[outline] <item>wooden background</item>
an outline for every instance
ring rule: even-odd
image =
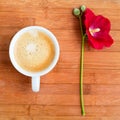
[[[120,120],[120,0],[0,0],[0,120]],[[57,38],[59,42],[61,50],[60,58],[58,63],[54,70],[41,78],[41,91],[38,93],[33,93],[31,90],[31,82],[29,78],[17,72],[12,65],[9,59],[8,50],[11,39],[16,32],[22,28],[30,25],[35,25],[42,26],[47,28],[53,32]],[[72,15],[72,10],[74,7],[78,7],[83,4],[90,8],[97,14],[101,14],[110,19],[111,23],[111,35],[115,41],[112,47],[99,51],[93,49],[86,44],[85,43],[84,76],[84,93],[86,116],[82,118],[81,113],[79,99],[79,69],[80,51],[81,37],[80,39],[79,23],[77,19]]]

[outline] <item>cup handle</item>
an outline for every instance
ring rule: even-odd
[[[32,78],[32,88],[33,92],[38,92],[40,89],[40,76],[35,76],[33,77]]]

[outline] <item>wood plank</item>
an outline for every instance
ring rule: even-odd
[[[34,18],[26,18],[28,17],[24,18],[21,18],[17,16],[15,17],[13,16],[9,17],[11,16],[6,16],[6,15],[2,17],[0,15],[0,26],[7,26],[7,27],[12,25],[13,26],[21,27],[21,28],[26,26],[30,26],[35,24],[35,22]],[[12,19],[12,21],[7,21],[10,19]]]
[[[45,13],[46,10],[46,13],[49,8],[49,13],[53,14],[52,15],[55,14],[57,12],[59,14],[63,14],[63,15],[67,13],[69,16],[68,12],[69,13],[71,12],[71,8],[72,10],[74,7],[78,7],[83,4],[79,4],[75,6],[72,6],[68,8],[66,6],[68,6],[68,4],[65,6],[63,6],[58,8],[57,6],[58,11],[56,11],[56,6],[55,8],[52,4],[50,7],[47,3],[44,2],[48,2],[44,0],[45,1],[42,1],[40,5],[37,0],[36,4],[32,3],[32,5],[30,2],[28,6],[27,3],[20,4],[16,6],[16,5],[12,3],[13,4],[1,4],[0,2],[0,12],[16,12],[18,13],[23,12],[23,14],[29,13],[28,14],[32,11],[33,12],[36,14],[42,10]],[[111,16],[115,17],[115,16],[119,17],[120,13],[118,11],[117,13],[118,9],[119,5],[118,4],[115,5],[118,5],[117,7],[114,7],[114,9],[111,9],[111,6],[110,8],[108,7],[107,6],[102,8],[102,9],[101,11],[101,6],[93,7],[87,6],[86,4],[86,7],[88,7],[94,11],[96,15],[97,14],[101,14],[105,16]],[[99,1],[96,3],[99,4]],[[51,15],[48,14],[50,17]],[[42,5],[43,3],[44,5],[44,6]],[[75,0],[74,3],[76,2]],[[31,14],[34,15],[33,13]],[[28,2],[27,0],[26,2]],[[58,0],[57,2],[59,2]],[[112,3],[111,5],[113,5]],[[22,10],[21,8],[22,6]],[[112,12],[109,12],[110,11]]]
[[[10,115],[14,115],[12,116],[17,115],[27,115],[28,114],[29,106],[27,105],[8,105],[10,106],[6,105],[0,105],[0,115],[7,115],[5,116]]]
[[[7,2],[3,0],[1,0],[0,3],[0,4],[5,5],[5,4],[8,5],[15,6],[17,4],[19,6],[32,6],[45,7],[47,6],[49,8],[58,8],[56,9],[63,8],[69,8],[82,5],[82,4],[86,4],[84,5],[95,8],[99,8],[98,7],[102,9],[105,8],[112,8],[110,7],[115,8],[120,8],[119,4],[120,6],[120,4],[119,0],[111,1],[113,0],[103,1],[105,0],[101,0],[95,1],[97,0],[92,0],[85,2],[87,1],[78,1],[80,0],[73,1],[75,0],[67,1],[63,0],[59,1],[53,0],[43,0],[45,1],[39,0],[40,1],[36,0],[22,1],[15,1],[13,2],[9,0]],[[93,3],[95,4],[90,4]]]
[[[120,104],[120,100],[119,96],[113,95],[96,95],[94,100],[96,101],[96,105],[107,105],[105,106],[110,105],[115,105],[116,106]]]
[[[60,45],[61,51],[68,52],[80,52],[80,47],[81,43],[80,32],[81,31],[73,29],[71,30],[53,30],[51,29],[53,33],[54,33],[58,40]],[[15,33],[21,29],[20,27],[1,27],[0,30],[1,34],[0,32],[0,51],[7,50],[8,50],[9,46],[9,44],[11,40]],[[111,31],[111,36],[113,36],[115,41],[114,40],[114,44],[109,48],[105,48],[107,49],[100,50],[100,51],[104,52],[102,51],[108,52],[112,51],[116,52],[120,51],[120,47],[118,46],[120,46],[119,33],[118,31]],[[88,51],[100,52],[98,50],[94,49],[87,44],[87,41],[85,44],[85,52]],[[67,36],[71,36],[73,37],[69,37],[69,40]]]
[[[52,116],[79,116],[81,115],[80,106],[47,106],[31,105],[30,108],[30,115],[34,116],[35,115]],[[99,116],[118,116],[120,115],[119,108],[120,106],[85,106],[86,110],[86,117],[89,116],[96,116],[94,117]]]
[[[0,104],[7,104],[9,106],[11,104],[17,105],[18,104],[27,104],[31,105],[29,104],[47,105],[80,105],[80,99],[79,101],[80,95],[78,94],[71,94],[73,95],[67,94],[41,94],[40,92],[37,94],[28,92],[28,93],[21,92],[17,91],[18,92],[12,92],[12,91],[8,93],[7,94],[6,90],[5,93],[2,94],[2,96],[0,96]],[[84,94],[84,97],[85,105],[105,105],[103,106],[112,105],[120,105],[120,98],[117,94],[116,96],[114,93],[110,95],[102,94],[104,95],[88,95]],[[10,97],[8,102],[8,94],[9,94]]]
[[[79,23],[78,19],[74,18],[76,17],[72,15],[72,9],[69,10],[69,14],[65,16],[68,16],[66,17],[62,17],[65,15],[61,14],[57,13],[57,12],[52,14],[52,10],[50,16],[49,14],[49,8],[47,12],[43,10],[44,11],[39,10],[41,11],[37,13],[33,11],[31,15],[31,13],[30,11],[27,15],[27,13],[20,12],[20,13],[11,12],[11,14],[8,14],[8,12],[1,12],[0,19],[1,17],[0,22],[0,26],[5,27],[12,26],[10,25],[15,26],[22,27],[22,26],[24,27],[30,25],[38,25],[42,26],[41,25],[47,28],[55,29],[59,30],[61,29],[68,30],[68,27],[71,31],[71,29],[75,29],[79,30],[80,29],[79,27]],[[120,19],[118,16],[117,18],[113,16],[109,16],[110,21],[112,21],[111,24],[111,29],[114,30],[120,30],[120,25],[116,22],[120,20]],[[10,19],[12,19],[12,21],[7,21]],[[61,21],[62,25],[60,23]],[[70,21],[72,22],[67,22]],[[27,22],[28,21],[30,22]]]
[[[3,26],[7,26],[11,25],[11,23],[4,21],[7,20],[10,18],[13,19],[14,23],[15,21],[15,25],[19,26],[18,22],[21,23],[23,22],[24,24],[24,19],[28,19],[29,21],[31,18],[34,24],[36,20],[36,25],[37,23],[40,24],[42,22],[42,26],[44,26],[45,24],[45,26],[50,28],[55,29],[55,27],[57,27],[58,30],[61,27],[65,27],[65,29],[67,29],[66,27],[69,27],[69,30],[73,28],[79,29],[79,23],[77,19],[72,15],[72,9],[74,8],[68,9],[59,9],[59,11],[56,11],[56,9],[53,9],[49,8],[48,10],[44,9],[38,9],[37,11],[35,7],[32,11],[31,6],[29,12],[27,8],[27,10],[21,9],[25,11],[26,12],[19,12],[19,10],[16,14],[15,9],[9,16],[9,11],[3,12],[0,11],[1,17],[0,15],[1,20],[1,24],[0,25]],[[111,22],[112,29],[117,29],[117,30],[119,29],[120,30],[118,26],[120,25],[114,22],[118,20],[119,18],[120,20],[120,13],[116,12],[118,10],[114,11],[116,10],[111,11],[112,12],[108,15],[107,13],[104,13],[104,11],[109,11],[111,10],[111,8],[106,10],[103,10],[103,12],[99,12],[99,10],[97,13],[97,9],[94,10],[96,14],[101,14],[109,18]],[[61,26],[59,23],[58,26],[51,26],[53,25],[51,24],[56,24],[61,21],[62,22],[68,23],[63,25],[65,26]],[[73,24],[76,23],[76,24],[74,28]],[[72,21],[74,22],[69,22],[69,23],[66,21]],[[44,23],[41,21],[47,21]],[[5,22],[8,24],[3,24]],[[68,17],[63,17],[63,16],[67,16]],[[117,18],[116,20],[116,16],[118,16]],[[55,23],[52,21],[56,21]],[[49,22],[50,20],[51,22],[51,23]],[[59,18],[59,22],[58,20]],[[49,14],[50,13],[52,14]],[[3,18],[5,19],[2,19]],[[49,26],[46,26],[47,25]]]
[[[12,119],[17,120],[74,120],[72,119],[77,120],[95,120],[93,119],[98,120],[109,120],[107,119],[112,120],[119,120],[120,118],[119,116],[106,117],[104,116],[92,117],[88,117],[74,116],[70,117],[72,116],[38,116],[40,115],[31,117],[29,116],[10,116],[0,115],[0,120],[14,120]]]
[[[79,84],[46,84],[48,85],[41,84],[41,90],[40,94],[59,94],[57,95],[62,94],[67,94],[69,95],[74,94],[79,94]],[[119,87],[120,87],[119,85],[84,85],[84,94],[90,95],[88,94],[96,95],[94,94],[101,95],[113,95],[113,94],[115,95],[119,95],[120,91]],[[116,89],[113,89],[114,88]]]
[[[60,7],[58,8],[57,6],[58,11],[56,11],[56,8],[51,7],[42,1],[44,3],[41,3],[41,6],[38,5],[40,4],[30,4],[29,2],[29,5],[25,4],[25,3],[21,5],[22,4],[17,5],[17,6],[13,4],[1,4],[0,2],[0,12],[15,12],[19,13],[26,14],[26,16],[31,14],[33,16],[39,15],[38,14],[40,11],[42,15],[43,14],[44,17],[45,14],[44,13],[48,11],[47,9],[49,9],[49,14],[50,12],[52,15],[55,14],[57,12],[59,14],[63,14],[61,15],[68,14],[67,16],[69,16],[69,14],[73,8],[76,7],[78,7],[83,4],[79,4],[75,6],[71,6],[70,8],[66,8],[66,6],[62,6],[62,8]],[[100,6],[97,6],[97,8],[93,7],[87,6],[88,7],[94,11],[96,15],[97,14],[101,14],[107,17],[111,17],[109,16],[115,17],[115,16],[120,17],[119,14],[120,16],[120,13],[118,11],[118,7],[114,7],[114,9],[111,9],[111,6],[110,8],[106,7],[102,8],[102,11]],[[44,7],[42,4],[45,4]],[[52,16],[48,14],[50,17]],[[38,2],[39,1],[35,2],[38,3]],[[22,6],[22,10],[21,8]],[[31,12],[32,10],[32,14]],[[110,11],[112,12],[109,12]]]
[[[42,94],[46,94],[47,96],[47,94],[60,95],[70,95],[79,94],[79,84],[41,84],[41,91],[38,93],[42,95]],[[84,94],[87,95],[97,95],[95,94],[100,95],[119,95],[120,89],[119,90],[120,85],[96,85],[84,84]],[[15,83],[11,82],[10,85],[6,84],[2,84],[0,91],[0,92],[4,91],[8,92],[6,91],[6,87],[7,89],[10,93],[13,92],[13,96],[18,94],[17,93],[17,92],[24,93],[26,93],[27,92],[32,94],[31,88],[30,83],[28,86],[26,85],[23,86],[23,83],[20,84],[19,82]],[[34,97],[32,98],[34,101]],[[13,87],[14,86],[16,87]],[[33,94],[34,95],[34,92]]]
[[[80,96],[79,94],[77,95],[53,95],[55,96],[51,95],[37,95],[37,101],[36,103],[40,105],[80,105],[80,99],[79,101]],[[85,106],[86,105],[105,105],[103,106],[112,105],[120,105],[120,98],[119,96],[111,95],[84,95]]]
[[[41,25],[42,23],[43,26],[48,28],[60,30],[61,29],[67,30],[69,27],[70,31],[71,29],[75,29],[79,30],[80,29],[79,26],[79,22],[73,15],[72,18],[65,19],[65,17],[61,17],[59,14],[58,16],[54,16],[54,18],[50,19],[48,18],[44,20],[40,20],[42,19],[39,17],[35,20],[35,24],[37,25]],[[110,21],[112,21],[111,25],[111,29],[114,30],[120,30],[119,27],[120,29],[120,25],[118,25],[117,21],[119,21],[120,19],[118,18],[119,19],[114,18],[110,18],[109,17]],[[63,26],[59,23],[61,22],[64,26]],[[70,14],[72,15],[71,12]],[[67,22],[70,21],[72,22]],[[60,18],[62,19],[59,19]]]
[[[31,1],[21,1],[23,2],[18,1],[14,1],[14,3],[12,2],[7,1],[9,2],[7,3],[1,3],[1,0],[0,3],[0,7],[1,7],[0,11],[3,12],[15,12],[16,10],[17,13],[23,11],[21,12],[28,11],[30,14],[31,10],[33,12],[40,10],[39,11],[42,9],[46,9],[48,7],[47,2],[47,0],[43,0],[45,1],[41,0],[39,1],[34,2],[36,1],[31,2],[33,1],[29,2]],[[17,7],[16,5],[17,3]],[[39,2],[41,3],[38,3]]]
[[[28,116],[24,115],[26,116],[13,115],[15,116],[9,115],[5,116],[7,115],[0,115],[0,120],[32,120],[32,117]]]
[[[66,1],[62,0],[58,2],[59,1],[53,0],[51,0],[49,4],[49,7],[52,8],[57,8],[55,7],[60,8],[69,8],[79,6],[83,4],[85,4],[87,6],[91,7],[98,8],[98,7],[102,9],[103,8],[111,8],[111,7],[115,8],[115,7],[119,8],[120,6],[119,7],[120,3],[119,0],[112,1],[112,0],[107,1],[101,0],[96,1],[96,0],[87,1],[83,1],[75,0],[77,1],[71,0],[72,1],[67,1],[67,5],[63,6],[65,3],[66,5]],[[90,4],[93,3],[95,4]],[[106,5],[107,3],[107,7]]]
[[[19,76],[17,80],[16,77],[14,79],[4,80],[0,80],[1,84],[1,92],[3,91],[6,93],[1,95],[3,96],[0,97],[0,102],[2,103],[16,103],[16,104],[20,103],[24,104],[26,103],[30,104],[32,103],[36,103],[36,94],[35,94],[31,91],[31,87],[29,78],[25,77],[24,79],[20,79]],[[41,87],[40,95],[43,95],[43,96],[41,99],[45,97],[47,97],[49,104],[49,98],[49,94],[56,95],[61,95],[56,98],[59,99],[62,94],[64,98],[65,96],[63,94],[67,95],[71,97],[73,97],[70,95],[79,95],[79,86],[78,82],[77,84],[43,84],[42,82]],[[119,97],[117,101],[116,99],[117,99],[116,97],[115,101],[114,101],[114,97],[112,95],[118,95],[120,91],[119,87],[120,86],[116,84],[116,85],[109,84],[107,85],[97,84],[99,85],[89,84],[84,84],[84,94],[87,95],[97,95],[95,94],[102,95],[107,95],[106,98],[109,94],[110,95],[113,97],[113,100],[110,100],[115,102],[113,102],[113,104],[117,102],[118,105],[119,103]],[[7,96],[11,95],[10,101],[8,102],[7,101]],[[97,99],[93,96],[91,96],[90,100]],[[19,99],[19,97],[20,96],[24,99]],[[29,102],[28,100],[27,102],[27,98],[30,98]],[[50,103],[51,104],[56,104],[56,102],[54,103],[51,103],[51,100]],[[53,99],[53,102],[56,100],[57,99]],[[44,96],[44,95],[44,94],[48,95],[48,96]],[[39,102],[39,96],[38,98],[38,104]],[[19,74],[20,76],[22,75],[20,74]],[[92,102],[89,103],[92,104]],[[7,86],[7,91],[6,89]],[[107,99],[108,100],[111,98]],[[100,100],[102,101],[101,98]],[[95,105],[94,101],[93,102]],[[15,98],[15,102],[14,100]],[[105,104],[107,104],[106,102]],[[74,100],[74,97],[73,98]],[[78,100],[78,97],[77,98]],[[104,99],[103,100],[104,102]],[[59,101],[58,102],[59,104]],[[44,105],[44,102],[43,103]]]
[[[104,69],[119,70],[120,66],[120,62],[119,64],[120,59],[119,52],[85,52],[84,63],[84,68],[87,69],[85,68],[96,69]],[[61,55],[59,61],[59,62],[56,67],[58,68],[56,69],[64,69],[62,68],[71,69],[78,69],[79,67],[79,61],[80,53],[76,52],[66,52],[62,53],[61,51]]]
[[[93,53],[89,52],[85,52],[85,56],[84,61],[85,68],[87,68],[89,65],[89,68],[102,69],[115,69],[113,68],[118,69],[120,68],[119,64],[120,66],[119,60],[120,62],[119,57],[119,52],[112,52],[106,53],[108,52],[102,53],[104,52],[98,52],[94,53],[93,51]]]
[[[120,59],[119,52],[85,52],[84,63],[84,68],[86,69],[90,68],[88,69],[106,69],[115,70],[119,70],[120,66],[120,61],[119,63]],[[80,53],[78,52],[61,52],[61,53],[58,64],[57,63],[56,69],[79,69],[79,65],[80,61],[79,63],[80,58],[78,57],[80,57]],[[9,56],[7,51],[0,51],[0,66],[1,70],[6,67],[11,66],[10,59],[9,61]],[[7,66],[6,65],[7,63]]]
[[[12,10],[10,15],[9,12],[11,11],[0,11],[1,17],[0,15],[1,18],[5,17],[7,19],[9,17],[13,18],[11,17],[15,18],[13,17],[18,18],[24,18],[22,19],[28,18],[32,18],[36,19],[37,17],[41,17],[41,19],[45,19],[46,18],[48,13],[46,9],[42,8],[40,9],[39,7],[39,10],[34,9],[36,8],[33,9],[33,7],[31,8],[28,10],[29,9],[25,10],[23,9],[25,8],[21,9],[25,11],[21,11],[19,12],[18,10],[18,12],[14,10],[13,12]],[[21,7],[20,5],[19,7]],[[7,15],[9,16],[6,16]]]
[[[105,70],[99,69],[101,70],[97,69],[98,70],[94,69],[84,69],[84,75],[83,80],[84,78],[83,82],[86,84],[98,84],[109,85],[109,84],[113,85],[117,84],[118,86],[120,83],[120,79],[119,81],[120,75],[120,71],[118,70]],[[56,83],[54,84],[61,83],[77,83],[81,82],[79,80],[79,69],[64,69],[60,70],[55,68],[53,71],[46,75],[42,77],[41,83],[49,83],[47,84],[54,83],[52,84]],[[114,77],[115,76],[117,77]]]
[[[0,94],[0,120],[67,120],[120,120],[120,99],[119,95],[120,91],[120,70],[120,59],[119,55],[120,49],[120,39],[119,41],[120,25],[119,23],[120,19],[120,1],[118,0],[83,0],[73,0],[69,1],[63,0],[58,1],[56,0],[10,0],[6,1],[4,0],[0,0]],[[23,75],[17,72],[12,65],[9,59],[8,50],[10,41],[13,35],[19,30],[24,27],[31,25],[38,25],[43,26],[51,30],[55,35],[57,37],[60,44],[61,51],[61,55],[59,61],[57,65],[53,70],[53,71],[46,75],[41,78],[41,91],[37,93],[33,93],[31,89],[31,78]],[[86,116],[82,118],[81,113],[79,96],[79,69],[80,49],[81,41],[79,29],[79,22],[72,14],[72,10],[74,7],[78,7],[82,4],[86,4],[85,5],[90,8],[97,14],[101,14],[110,19],[112,28],[110,33],[115,41],[112,47],[100,51],[90,48],[86,42],[85,45],[84,70],[84,96]]]
[[[17,27],[14,26],[4,27],[1,26],[0,31],[0,36],[3,37],[7,37],[5,38],[10,37],[11,37],[22,28],[20,27],[15,26]],[[4,40],[7,41],[7,39]]]
[[[98,116],[94,117],[88,117],[74,116],[56,116],[58,117],[54,116],[56,117],[52,116],[48,116],[50,117],[46,116],[45,117],[43,116],[44,117],[40,116],[35,116],[34,115],[33,120],[42,120],[40,119],[45,120],[109,120],[107,119],[112,120],[119,120],[120,118],[119,116],[115,117],[117,116],[111,117]]]
[[[9,89],[5,91],[5,89],[3,94],[2,92],[2,95],[0,97],[0,104],[5,104],[9,106],[11,104],[17,105],[20,104],[28,105],[31,104],[36,104],[36,94],[33,93],[32,95],[31,92],[26,92],[28,93],[18,91],[16,92],[11,91],[7,92]],[[32,92],[31,87],[31,86],[29,88]],[[9,98],[8,100],[8,96],[10,96]]]

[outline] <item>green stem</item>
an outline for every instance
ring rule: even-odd
[[[84,104],[83,91],[83,68],[84,54],[84,43],[86,35],[82,33],[84,32],[83,31],[82,24],[81,15],[79,15],[80,27],[82,40],[81,43],[81,54],[80,67],[80,94],[81,108],[81,112],[84,117],[85,115],[85,111]]]
[[[83,93],[83,68],[84,54],[84,42],[85,38],[83,35],[82,39],[81,48],[81,54],[80,67],[80,93],[81,97],[80,95],[81,105],[81,110],[83,117],[85,114],[84,102]]]

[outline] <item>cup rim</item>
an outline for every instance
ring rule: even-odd
[[[56,65],[59,58],[60,53],[60,49],[59,44],[57,40],[57,39],[53,33],[46,28],[45,28],[41,26],[27,26],[29,27],[25,27],[20,30],[15,34],[11,40],[9,47],[9,56],[12,64],[18,72],[19,72],[27,76],[33,77],[36,76],[41,76],[46,74],[52,70],[55,66]],[[43,32],[48,35],[51,39],[54,45],[55,49],[55,55],[53,60],[51,64],[45,69],[41,71],[35,72],[30,72],[26,70],[25,70],[17,64],[17,63],[14,57],[14,46],[16,42],[20,35],[21,35],[25,32],[29,30],[33,30],[31,29],[36,29],[41,31],[42,32]]]

